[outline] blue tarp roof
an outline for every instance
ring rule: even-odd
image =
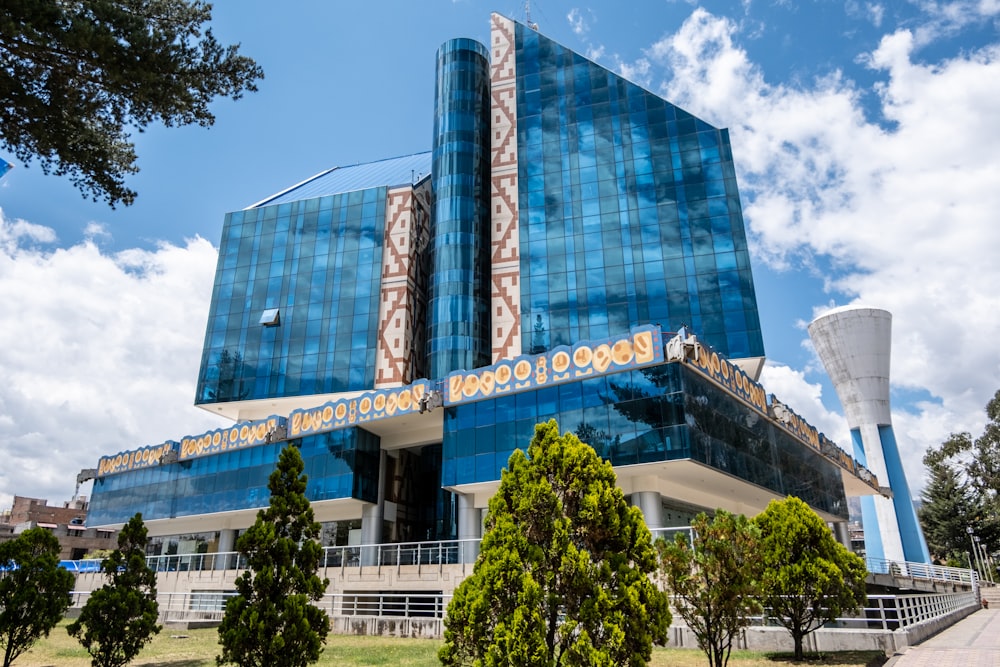
[[[418,182],[430,174],[433,154],[429,151],[412,155],[341,167],[335,167],[248,207],[254,208],[377,187],[406,185]]]

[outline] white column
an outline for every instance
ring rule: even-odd
[[[851,540],[847,522],[841,521],[833,523],[834,533],[836,538],[846,549],[851,550]]]
[[[378,503],[364,506],[362,513],[361,539],[362,545],[369,545],[362,547],[360,557],[360,566],[377,565],[377,547],[369,546],[380,544],[382,536],[382,507]]]
[[[655,491],[641,491],[639,492],[633,492],[631,497],[633,505],[639,508],[642,512],[647,526],[651,531],[663,527],[662,516],[662,497],[660,493]]]
[[[377,488],[377,502],[373,505],[366,505],[362,511],[362,520],[361,535],[362,545],[369,545],[361,547],[360,564],[363,566],[378,565],[378,546],[371,546],[381,544],[383,538],[384,482],[386,467],[386,451],[380,451],[379,470]]]
[[[474,506],[474,497],[469,494],[458,494],[458,540],[478,540],[482,538],[483,515],[482,511]],[[476,542],[461,542],[461,563],[473,563],[478,555],[480,544]]]
[[[217,552],[221,554],[232,552],[235,550],[236,533],[236,529],[222,529],[219,533],[219,538]],[[230,555],[225,557],[217,557],[215,560],[215,570],[228,569],[235,564],[235,559]]]

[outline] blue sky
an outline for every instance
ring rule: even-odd
[[[954,431],[982,429],[984,405],[999,386],[1000,270],[995,259],[1000,240],[1000,0],[717,2],[535,0],[530,15],[543,33],[730,132],[754,257],[754,271],[769,363],[764,386],[841,444],[849,442],[839,403],[808,343],[804,325],[825,307],[859,302],[893,312],[893,419],[912,487],[922,487],[921,453]],[[0,335],[0,509],[16,494],[66,501],[73,494],[76,471],[93,466],[100,455],[213,429],[220,422],[191,405],[223,216],[327,168],[428,150],[431,140],[435,50],[444,40],[462,36],[487,41],[490,10],[524,20],[525,3],[506,0],[491,5],[471,0],[361,3],[305,1],[284,5],[256,0],[216,1],[212,29],[223,42],[236,42],[266,70],[258,93],[212,105],[218,120],[212,129],[155,127],[135,136],[141,172],[128,182],[140,195],[135,206],[115,210],[84,199],[65,179],[44,175],[38,164],[16,164],[0,181],[0,294],[8,310]]]

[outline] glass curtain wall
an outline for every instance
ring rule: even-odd
[[[482,44],[469,39],[455,39],[444,43],[437,53],[432,179],[435,201],[432,237],[432,265],[429,312],[428,351],[430,377],[439,378],[454,370],[475,368],[491,363],[491,351],[489,306],[491,297],[490,274],[489,188],[490,168],[490,88],[488,52]]]
[[[138,511],[148,520],[266,507],[269,500],[268,478],[276,466],[281,449],[288,443],[273,443],[96,478],[94,495],[87,520],[93,525],[105,525],[125,522]],[[353,498],[373,503],[377,502],[380,438],[358,427],[301,438],[298,442],[308,480],[306,495],[310,501]]]
[[[369,389],[374,386],[375,353],[385,218],[386,188],[381,187],[228,213],[225,221],[195,403],[202,404]]]
[[[763,356],[763,345],[744,227],[728,133],[714,127],[518,23],[516,37],[520,234],[522,291],[522,339],[525,353],[536,353],[561,345],[626,333],[632,325],[652,323],[673,331],[686,324],[728,358]]]
[[[514,448],[526,449],[539,422],[556,419],[562,432],[571,431],[615,466],[690,459],[782,495],[795,495],[814,508],[847,518],[847,510],[840,470],[835,464],[693,370],[675,363],[621,373],[445,408],[442,485],[449,486],[498,480]]]

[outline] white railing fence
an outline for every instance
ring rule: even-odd
[[[888,574],[896,576],[947,582],[953,582],[974,585],[978,579],[978,575],[974,570],[929,564],[871,558],[866,558],[866,565],[869,572],[880,574]]]
[[[825,627],[833,628],[892,631],[907,628],[921,622],[944,616],[954,611],[978,604],[974,592],[944,594],[871,595],[857,614],[840,617]],[[434,592],[389,593],[373,591],[326,594],[317,604],[331,617],[407,618],[442,619],[452,596]],[[161,593],[157,595],[161,621],[220,621],[227,601],[236,595],[235,591],[193,591]],[[73,592],[73,607],[83,607],[90,592]],[[754,626],[777,626],[775,619],[764,616],[754,618]]]
[[[331,617],[422,618],[442,619],[451,596],[435,592],[385,593],[381,592],[326,593],[316,604]],[[156,595],[161,621],[182,620],[221,620],[227,602],[238,594],[234,591],[205,590],[186,592],[161,592]],[[86,591],[76,591],[71,594],[72,598],[71,608],[82,608],[92,592]]]
[[[345,545],[324,547],[320,566],[324,568],[380,567],[391,566],[397,567],[413,565],[442,567],[451,564],[472,564],[479,550],[480,539],[453,540],[361,545]],[[925,580],[966,584],[975,587],[981,582],[974,570],[918,563],[867,558],[866,563],[869,572]],[[147,557],[148,566],[156,572],[198,572],[226,570],[242,570],[246,568],[246,558],[237,552],[157,555]],[[91,573],[100,571],[101,560],[62,561],[62,566],[76,573]],[[685,533],[691,540],[693,533],[689,526],[658,528],[651,530],[653,539],[673,540],[676,534]]]

